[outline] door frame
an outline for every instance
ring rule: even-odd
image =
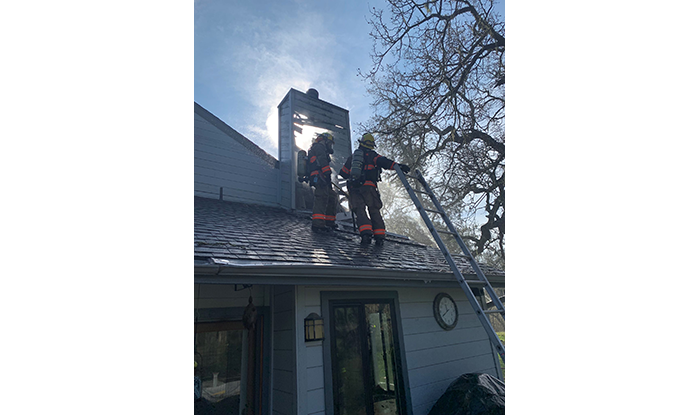
[[[405,410],[408,415],[413,415],[412,408],[409,381],[406,360],[403,332],[397,291],[320,291],[324,330],[326,337],[323,346],[323,359],[325,410],[326,415],[334,415],[333,381],[331,347],[331,329],[330,325],[331,315],[330,302],[336,300],[360,300],[370,302],[374,300],[381,300],[389,303],[393,312],[394,328],[398,344],[394,346],[398,349],[396,355],[399,372],[402,396],[405,396]]]

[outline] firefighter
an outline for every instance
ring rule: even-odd
[[[309,183],[314,189],[314,200],[312,214],[312,231],[317,232],[329,232],[336,228],[336,211],[338,203],[338,196],[332,187],[330,162],[333,151],[334,138],[331,133],[327,132],[318,135],[308,152],[308,156],[311,170]]]
[[[380,173],[382,169],[393,169],[398,164],[404,173],[411,171],[409,167],[382,156],[374,151],[375,143],[373,135],[366,132],[359,141],[359,147],[354,154],[359,154],[358,150],[362,150],[361,172],[357,178],[351,172],[352,167],[361,168],[357,159],[353,164],[353,154],[348,158],[340,172],[340,176],[348,180],[348,186],[350,197],[350,203],[357,218],[362,245],[369,245],[374,237],[376,246],[383,246],[386,232],[384,222],[380,210],[383,206],[376,182],[381,181]],[[369,216],[365,210],[369,211]]]

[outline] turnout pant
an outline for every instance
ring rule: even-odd
[[[319,183],[314,189],[314,200],[312,214],[312,227],[319,228],[334,227],[335,225],[338,197],[329,181],[329,184],[324,183]]]
[[[354,188],[350,190],[350,203],[357,218],[357,222],[359,229],[361,235],[372,235],[377,239],[381,239],[385,237],[385,225],[380,210],[383,206],[379,192],[375,186],[369,185],[363,185],[358,188]],[[369,216],[366,212],[369,211]]]

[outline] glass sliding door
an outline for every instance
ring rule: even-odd
[[[372,300],[363,301],[359,300],[350,301],[340,300],[330,302],[331,314],[331,345],[333,380],[334,414],[339,415],[401,415],[406,413],[405,404],[401,392],[400,371],[397,365],[397,340],[393,326],[394,314],[391,302]]]
[[[333,367],[334,381],[335,415],[369,415],[366,410],[367,398],[364,383],[366,375],[363,355],[365,351],[362,346],[363,328],[361,324],[362,310],[360,306],[339,306],[333,308],[333,318],[335,323],[333,327]]]
[[[368,336],[372,372],[371,376],[372,384],[371,396],[375,415],[394,414],[400,413],[397,409],[398,396],[397,396],[394,346],[389,304],[365,304],[366,323],[369,331]]]

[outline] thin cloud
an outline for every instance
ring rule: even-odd
[[[365,108],[358,108],[356,102],[367,102],[361,95],[365,87],[355,75],[358,61],[368,61],[368,55],[364,56],[355,48],[348,49],[350,44],[354,45],[367,35],[364,23],[352,26],[352,31],[341,31],[336,16],[324,16],[313,7],[285,2],[264,5],[254,2],[229,3],[205,0],[198,0],[195,5],[195,86],[202,97],[211,96],[211,101],[218,105],[216,114],[238,131],[255,142],[272,155],[277,156],[277,106],[291,87],[303,92],[312,87],[318,90],[321,99],[352,110],[358,109],[350,121],[359,121],[358,115],[366,113]],[[347,42],[356,38],[357,42]]]
[[[248,32],[247,36],[230,45],[228,66],[231,71],[231,76],[228,81],[231,87],[239,90],[246,96],[252,97],[250,102],[255,108],[255,115],[247,121],[241,132],[245,135],[261,139],[260,145],[274,155],[277,153],[277,106],[291,87],[304,91],[311,87],[318,89],[322,95],[322,99],[333,100],[339,95],[335,85],[339,84],[337,65],[335,54],[335,37],[330,30],[319,25],[321,17],[312,13],[300,13],[288,19],[290,24],[283,23],[275,25],[269,20],[263,18],[251,19],[236,28],[238,33]]]

